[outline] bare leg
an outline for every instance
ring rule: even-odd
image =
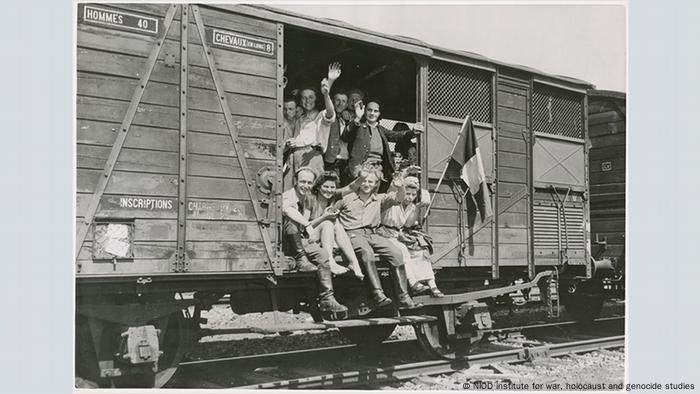
[[[333,250],[335,235],[335,227],[333,222],[329,221],[323,221],[319,226],[321,233],[321,243],[323,248],[328,254],[330,268],[332,273],[336,275],[346,274],[349,270],[349,269],[340,265],[336,263],[333,257]]]
[[[357,278],[361,280],[364,278],[359,262],[356,256],[352,245],[350,239],[342,226],[337,220],[335,223],[335,240],[338,246],[343,254],[349,262],[349,267]]]

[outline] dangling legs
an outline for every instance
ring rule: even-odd
[[[353,272],[356,277],[361,280],[364,278],[364,274],[363,274],[358,260],[353,249],[350,239],[342,226],[337,220],[335,223],[335,240],[338,246],[343,254],[349,262],[349,267]]]
[[[323,248],[326,252],[328,256],[328,260],[331,272],[336,275],[341,275],[347,273],[349,269],[340,265],[335,262],[333,255],[333,249],[335,237],[335,226],[333,222],[326,220],[321,223],[318,227],[321,232],[321,243]]]

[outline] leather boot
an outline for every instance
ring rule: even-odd
[[[297,228],[292,224],[285,222],[284,243],[284,253],[289,256],[291,256],[297,261],[304,257],[305,253],[300,233],[299,233]]]
[[[365,279],[371,289],[372,300],[376,307],[379,308],[387,306],[392,303],[391,299],[384,294],[375,261],[371,261],[369,262],[364,262],[366,274]]]
[[[346,319],[348,315],[348,308],[338,302],[335,298],[333,293],[332,274],[327,264],[318,265],[317,275],[320,289],[319,298],[319,308],[325,319],[332,320],[339,320]]]
[[[399,309],[411,309],[423,306],[420,304],[416,304],[410,296],[408,292],[408,286],[405,268],[406,266],[402,265],[397,267],[390,267],[390,272],[394,286],[398,299],[398,305]]]

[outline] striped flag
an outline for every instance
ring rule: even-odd
[[[468,187],[470,193],[473,197],[480,212],[482,221],[493,214],[491,207],[490,197],[480,152],[470,116],[467,116],[460,131],[459,136],[453,151],[451,158],[457,162],[462,168],[460,177],[464,180]]]

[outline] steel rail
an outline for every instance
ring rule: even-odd
[[[365,369],[307,377],[289,380],[284,380],[245,386],[238,386],[237,389],[301,389],[342,388],[355,387],[408,379],[421,375],[434,375],[450,373],[477,364],[489,364],[498,362],[507,363],[523,362],[538,354],[545,354],[549,356],[560,356],[571,353],[577,353],[625,346],[625,336],[608,337],[548,345],[534,348],[525,348],[473,355],[461,361],[445,360],[430,361],[398,365],[389,367]],[[499,374],[495,374],[493,378],[497,378]]]
[[[292,358],[305,356],[322,357],[329,353],[343,352],[358,348],[357,344],[346,344],[340,345],[269,353],[227,357],[206,359],[185,361],[178,365],[184,369],[201,366],[210,366],[222,363],[251,363],[251,362],[264,364],[270,362],[278,362]],[[546,323],[520,326],[498,328],[483,330],[482,333],[489,334],[551,328],[562,326],[570,326],[578,323],[574,321]],[[382,346],[394,346],[399,347],[418,341],[414,338],[410,339],[405,339],[387,340],[382,342]],[[624,316],[614,316],[595,319],[593,323],[604,323],[624,319]],[[207,335],[217,335],[217,331],[213,330]],[[251,332],[246,329],[245,333]]]
[[[288,351],[218,358],[209,359],[193,360],[182,362],[178,365],[184,370],[195,369],[202,367],[210,368],[212,367],[221,368],[233,366],[237,364],[257,367],[272,364],[277,364],[298,358],[306,360],[323,358],[339,354],[341,355],[360,347],[356,344],[346,344],[317,348],[303,349]],[[417,340],[415,339],[407,339],[389,340],[382,342],[381,346],[383,350],[387,350],[386,347],[397,347],[417,345]]]

